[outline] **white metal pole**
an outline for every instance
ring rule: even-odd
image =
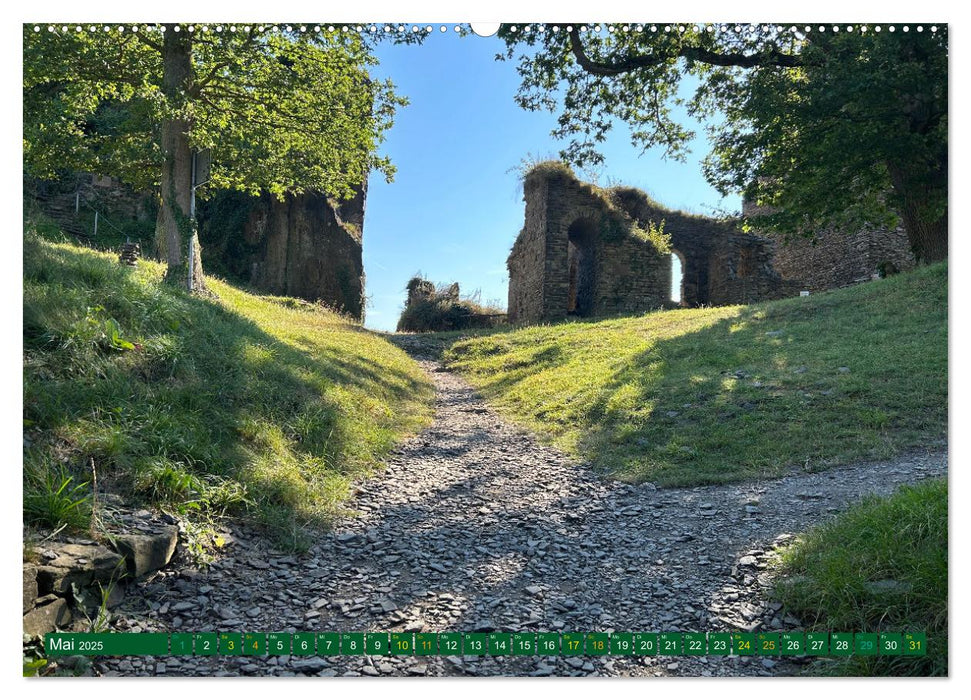
[[[94,228],[94,233],[93,235],[96,239],[97,235],[98,227],[98,222],[99,214],[97,210],[95,211]]]
[[[195,209],[195,192],[196,170],[196,154],[193,152],[191,163],[190,190],[190,224],[194,229]],[[194,245],[193,235],[193,231],[190,229],[190,237],[188,243],[188,281],[187,286],[190,294],[193,290]]]

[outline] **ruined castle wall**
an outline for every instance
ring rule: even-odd
[[[524,188],[526,207],[524,227],[517,238],[507,261],[509,279],[507,313],[510,322],[517,323],[535,322],[542,318],[544,299],[544,282],[546,274],[546,214],[545,197],[548,183],[540,178],[526,181]]]
[[[657,205],[641,192],[631,188],[617,189],[618,200],[628,213],[643,226],[664,224],[664,231],[671,237],[671,247],[681,255],[683,281],[682,304],[686,306],[738,304],[790,296],[796,293],[794,286],[786,282],[773,267],[773,242],[763,237],[744,233],[729,223],[665,209]]]
[[[572,311],[581,315],[605,315],[656,308],[665,302],[670,285],[670,264],[667,256],[657,252],[653,245],[632,236],[615,213],[605,209],[602,200],[590,187],[565,174],[555,173],[541,177],[527,177],[524,186],[527,219],[508,261],[510,279],[508,308],[510,321],[520,323],[562,319]],[[571,270],[581,260],[590,260],[591,269]]]
[[[246,280],[256,288],[266,292],[317,301],[358,319],[364,319],[364,277],[361,234],[364,214],[365,193],[363,189],[354,199],[339,203],[313,192],[280,200],[267,194],[255,197],[233,192],[219,193],[200,207],[200,232],[204,261],[208,260],[211,268]]]
[[[831,230],[819,232],[813,237],[770,235],[774,243],[773,268],[796,289],[815,292],[844,287],[875,279],[888,264],[896,271],[912,270],[916,264],[906,232],[899,227],[894,229],[872,229],[849,233]],[[743,201],[743,213],[747,216],[768,213],[768,209]]]
[[[801,289],[816,292],[847,286],[870,280],[879,275],[882,266],[889,262],[898,271],[912,270],[916,263],[905,231],[899,228],[892,230],[863,231],[851,234],[830,231],[820,234],[815,239],[799,238],[778,241],[773,262],[775,268],[785,279],[790,280]]]
[[[250,261],[250,280],[253,285],[268,292],[322,302],[357,319],[363,318],[364,304],[364,276],[360,228],[341,220],[337,207],[320,194],[303,194],[288,197],[282,201],[268,195],[261,195],[243,229],[244,240],[257,252]]]
[[[659,253],[648,243],[629,237],[617,243],[604,243],[601,249],[594,315],[612,315],[636,313],[663,307],[670,298],[671,278],[671,263],[668,255]]]

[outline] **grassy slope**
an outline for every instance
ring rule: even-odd
[[[352,478],[368,473],[399,438],[428,422],[433,388],[415,363],[383,339],[327,311],[291,300],[254,296],[212,279],[213,299],[193,298],[161,283],[162,267],[147,261],[132,269],[120,265],[112,257],[69,245],[49,243],[28,234],[24,254],[24,378],[25,434],[32,444],[25,452],[26,490],[75,474],[74,484],[86,479],[93,458],[100,478],[152,501],[184,508],[193,501],[207,510],[244,505],[244,497],[283,543],[297,544],[301,523],[324,523],[337,512]],[[115,349],[129,341],[134,349]]]
[[[857,656],[841,662],[823,662],[817,670],[842,675],[947,675],[948,646],[948,529],[947,484],[942,478],[903,488],[889,498],[868,498],[831,522],[808,532],[784,553],[779,571],[783,576],[776,593],[788,609],[810,624],[809,630],[846,631],[926,632],[928,637],[927,657],[914,658]],[[873,582],[896,582],[882,589],[872,586]]]
[[[755,305],[656,312],[637,317],[532,327],[458,341],[446,354],[446,359],[504,412],[569,451],[592,461],[596,467],[625,479],[671,485],[714,483],[779,474],[791,468],[814,469],[853,459],[886,457],[901,449],[943,443],[947,434],[947,271],[943,264],[859,286],[817,295]]]

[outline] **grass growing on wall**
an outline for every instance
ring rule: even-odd
[[[754,305],[662,311],[635,317],[531,327],[458,341],[446,353],[446,359],[503,412],[569,452],[591,461],[599,470],[629,481],[651,481],[667,486],[717,483],[782,474],[792,470],[814,470],[856,459],[885,458],[905,449],[945,444],[947,423],[947,272],[945,263],[842,290]]]
[[[280,544],[301,547],[303,525],[326,525],[340,510],[352,479],[368,474],[399,439],[429,422],[433,388],[417,364],[385,340],[336,314],[291,300],[251,295],[213,278],[206,279],[215,298],[196,298],[161,283],[164,270],[158,263],[142,262],[135,269],[120,265],[112,256],[27,235],[24,244],[24,488],[32,509],[24,518],[41,524],[63,512],[75,520],[87,507],[50,499],[67,479],[71,480],[60,495],[82,501],[92,459],[101,483],[152,503],[186,511],[247,511],[269,527]]]

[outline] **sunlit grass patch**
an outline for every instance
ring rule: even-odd
[[[163,267],[145,260],[134,269],[120,265],[111,256],[65,244],[54,244],[28,234],[24,246],[24,344],[25,470],[56,463],[82,482],[93,459],[102,484],[170,508],[244,511],[268,525],[285,544],[300,545],[303,525],[325,525],[339,510],[351,480],[369,474],[396,442],[429,422],[433,387],[417,364],[381,337],[347,319],[313,305],[283,303],[244,292],[216,279],[207,279],[213,298],[193,297],[162,283]]]
[[[852,460],[886,458],[905,449],[945,445],[947,414],[947,266],[940,264],[847,289],[755,305],[661,311],[634,317],[558,323],[453,340],[445,355],[448,365],[462,373],[500,410],[546,439],[618,477],[667,485],[692,485],[780,475],[792,470],[816,470]]]

